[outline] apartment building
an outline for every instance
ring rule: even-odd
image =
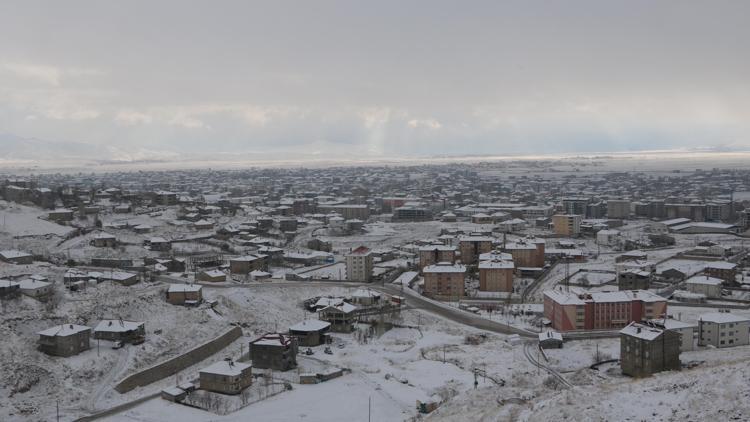
[[[573,214],[559,214],[551,216],[555,234],[563,236],[576,236],[580,234],[582,217],[581,215]]]
[[[620,362],[622,373],[635,377],[646,377],[658,372],[669,370],[679,370],[681,366],[679,357],[680,353],[680,334],[652,324],[632,322],[620,331]]]
[[[424,294],[433,297],[438,296],[461,297],[465,295],[465,280],[466,266],[459,264],[454,264],[443,262],[428,266],[423,269],[424,277]]]
[[[492,244],[494,239],[492,237],[480,236],[464,236],[459,239],[459,249],[461,256],[461,263],[468,265],[475,264],[478,262],[478,258],[480,254],[492,251]]]
[[[711,345],[718,348],[746,345],[750,344],[750,319],[724,311],[701,314],[698,323],[699,338],[698,343],[701,347]]]
[[[479,291],[502,292],[513,293],[513,282],[514,262],[505,260],[491,260],[489,261],[480,261],[478,266],[479,270]]]
[[[452,246],[442,245],[427,245],[419,248],[419,264],[420,268],[435,264],[439,262],[446,262],[453,263],[456,258],[456,248]]]
[[[367,282],[371,279],[373,271],[373,257],[372,252],[368,247],[360,246],[352,251],[352,252],[346,255],[346,270],[347,280],[352,281]]]

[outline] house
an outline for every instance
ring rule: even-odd
[[[17,297],[20,293],[20,284],[16,282],[4,279],[0,279],[0,298],[8,298]]]
[[[136,284],[139,280],[138,274],[122,271],[105,271],[99,274],[101,274],[99,278],[101,280],[110,280],[119,284],[126,286]]]
[[[738,346],[750,344],[750,319],[724,311],[703,314],[699,316],[698,327],[699,338],[698,343],[701,347],[710,345],[719,348]]]
[[[729,262],[723,261],[714,261],[716,262],[711,262],[706,265],[704,272],[708,275],[712,277],[718,278],[730,283],[735,283],[736,279],[737,264]]]
[[[221,360],[204,368],[199,371],[199,384],[201,389],[218,393],[235,395],[240,393],[246,388],[252,384],[252,365],[240,362],[235,362],[231,360]]]
[[[212,282],[222,282],[226,281],[226,274],[220,270],[215,269],[213,270],[205,270],[197,273],[196,278],[197,281]]]
[[[255,368],[285,371],[295,368],[297,366],[296,357],[298,348],[297,339],[291,336],[278,333],[268,333],[254,340],[249,343],[249,349],[250,357]]]
[[[201,219],[193,223],[193,227],[197,230],[209,230],[214,228],[214,223],[210,221],[203,219]]]
[[[618,274],[618,290],[646,290],[650,287],[651,276],[651,272],[635,269],[629,269]]]
[[[169,251],[171,248],[171,242],[162,237],[152,237],[146,240],[145,240],[144,244],[149,250],[154,251]]]
[[[513,282],[514,262],[506,260],[496,260],[480,261],[478,266],[479,272],[479,291],[504,292],[513,292]]]
[[[561,333],[554,331],[547,331],[545,332],[540,332],[538,336],[539,342],[539,347],[544,349],[559,348],[563,348],[563,337]]]
[[[259,254],[253,254],[231,258],[229,260],[231,274],[236,274],[245,275],[257,270],[263,271],[268,270],[267,255]]]
[[[724,280],[706,275],[697,275],[685,280],[685,286],[686,290],[693,293],[703,294],[708,298],[721,298],[722,286]]]
[[[93,333],[95,339],[114,341],[132,341],[145,336],[145,323],[141,322],[125,321],[121,319],[117,320],[107,320],[103,320],[94,328]]]
[[[145,224],[140,224],[132,228],[134,231],[139,234],[143,234],[148,233],[152,230],[152,226]]]
[[[251,280],[256,281],[270,281],[272,275],[271,273],[259,270],[254,270],[249,273]]]
[[[358,305],[368,306],[373,305],[379,302],[381,298],[381,294],[375,291],[368,289],[362,288],[358,288],[352,295],[352,303]]]
[[[345,302],[340,303],[328,306],[318,311],[319,319],[331,323],[331,331],[336,332],[349,332],[353,331],[356,318],[357,307]]]
[[[9,263],[21,265],[33,264],[33,256],[32,254],[17,250],[5,250],[0,252],[0,260]]]
[[[497,230],[504,233],[511,233],[520,231],[524,229],[527,224],[525,220],[517,218],[513,218],[513,219],[502,221],[497,224]],[[496,221],[497,220],[496,214],[492,214]]]
[[[50,296],[53,292],[53,287],[52,283],[40,280],[30,278],[19,281],[20,292],[25,295],[39,300],[43,300]]]
[[[623,374],[635,377],[646,377],[658,372],[669,370],[679,370],[681,365],[679,358],[681,341],[678,332],[667,330],[662,327],[642,323],[632,322],[620,331],[620,363]]]
[[[90,244],[96,247],[113,247],[117,245],[117,240],[115,236],[111,234],[103,232],[95,234],[92,238]]]
[[[373,257],[372,252],[368,247],[361,246],[346,255],[346,272],[347,280],[352,281],[367,282],[371,280],[373,269]]]
[[[456,264],[441,262],[436,264],[428,266],[423,269],[424,277],[424,294],[427,296],[444,296],[461,297],[465,295],[465,280],[466,266],[461,264]]]
[[[166,298],[167,302],[176,305],[194,306],[199,304],[202,300],[202,286],[193,284],[170,284],[166,293]]]
[[[329,322],[318,320],[303,320],[303,321],[294,325],[289,328],[289,336],[296,338],[299,346],[312,347],[327,343],[327,338],[326,334],[330,328],[331,324]]]
[[[570,291],[556,290],[548,290],[544,292],[544,316],[551,321],[551,327],[558,331],[587,330],[601,329],[603,330],[620,329],[632,322],[666,316],[667,300],[649,291],[643,290],[604,292],[592,292],[571,288]]]
[[[39,350],[49,355],[65,357],[75,355],[90,348],[90,343],[91,329],[86,326],[71,324],[62,324],[39,332],[38,346]]]
[[[663,280],[671,282],[677,282],[681,281],[685,279],[686,275],[685,273],[677,269],[673,268],[669,268],[662,271],[658,276]]]
[[[48,220],[56,222],[63,222],[72,221],[74,216],[74,211],[67,209],[56,209],[48,212]]]

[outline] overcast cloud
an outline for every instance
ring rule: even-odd
[[[93,143],[117,152],[124,158],[167,157],[183,154],[249,154],[372,157],[472,154],[519,154],[699,147],[750,148],[750,1],[569,1],[467,2],[451,1],[231,2],[145,1],[139,2],[7,1],[0,3],[0,133],[63,142]]]

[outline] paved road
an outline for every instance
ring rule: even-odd
[[[477,316],[475,314],[440,304],[425,298],[408,289],[401,290],[399,287],[387,284],[382,286],[372,285],[372,289],[393,295],[399,295],[408,296],[407,303],[412,307],[428,311],[455,322],[481,329],[502,334],[518,334],[525,337],[533,338],[537,338],[538,334]]]

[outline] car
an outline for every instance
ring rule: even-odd
[[[112,349],[119,349],[123,347],[124,345],[125,344],[121,341],[115,341],[112,346]]]

